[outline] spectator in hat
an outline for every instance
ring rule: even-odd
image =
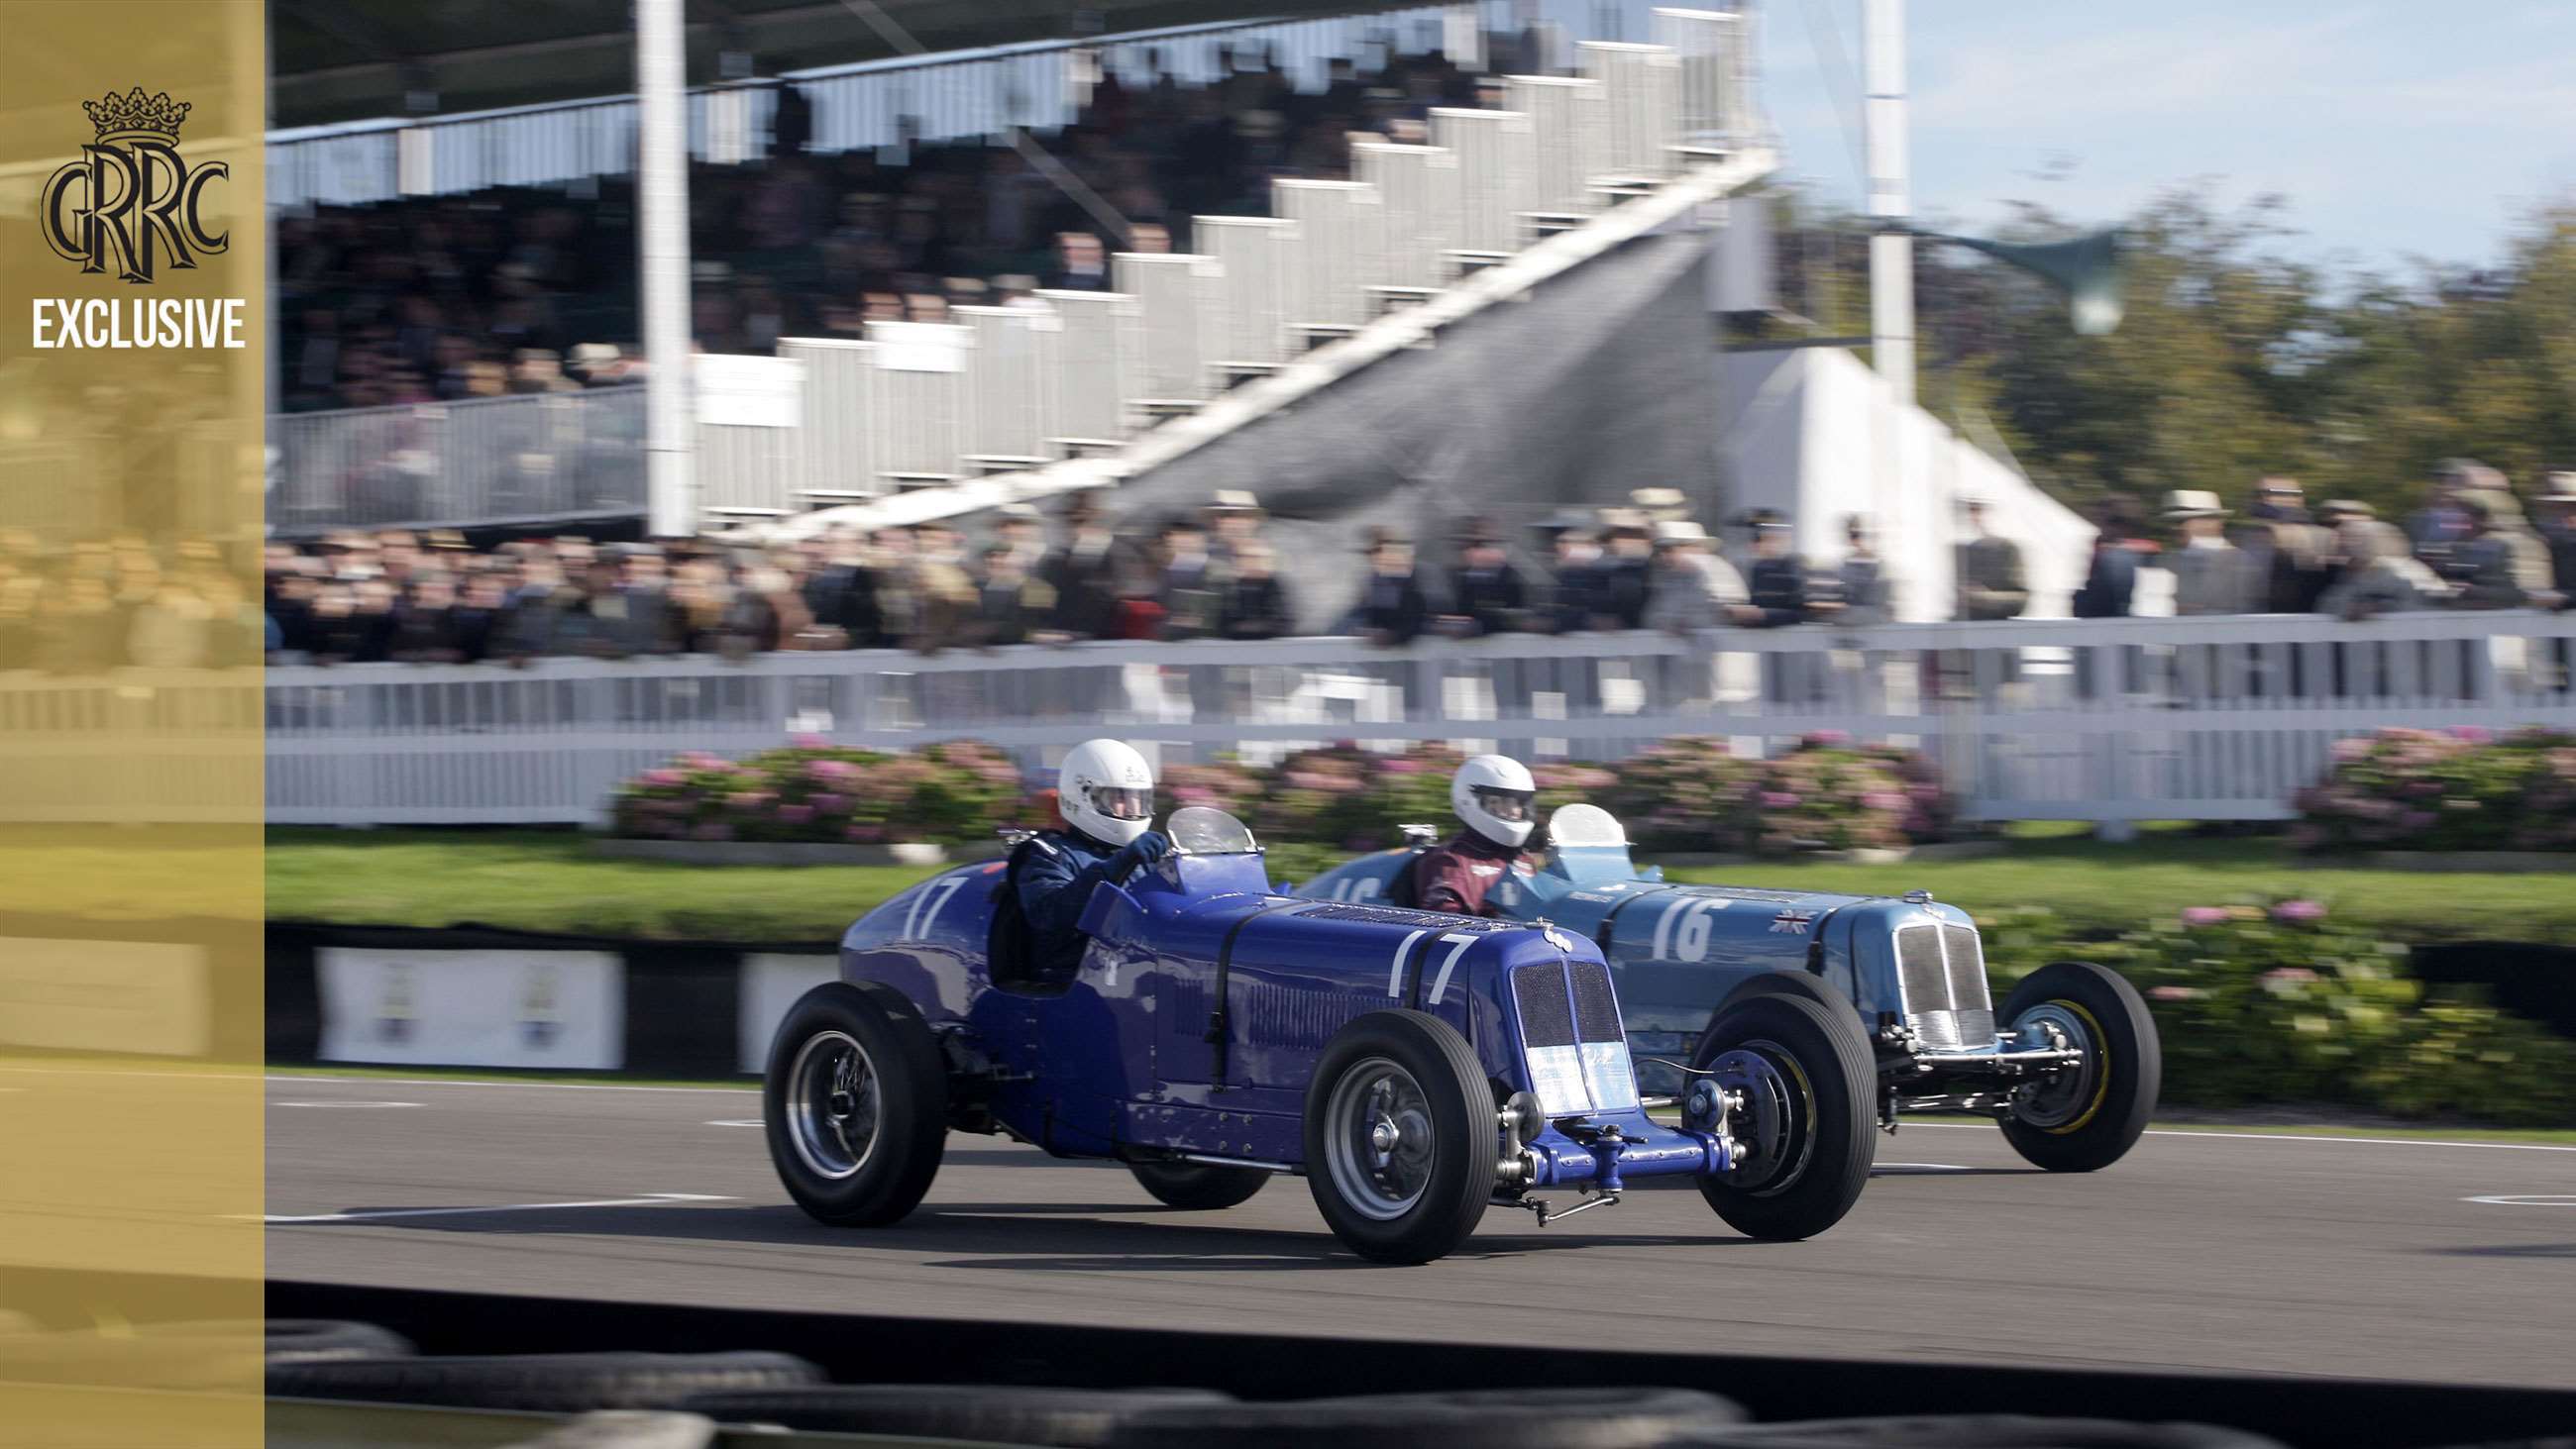
[[[2384,613],[2430,609],[2448,602],[2454,589],[2413,556],[2405,533],[2396,526],[2365,517],[2347,516],[2337,527],[2336,552],[2345,560],[2340,576],[2318,599],[2318,612],[2355,622]]]
[[[1460,562],[1452,574],[1450,594],[1452,613],[1444,617],[1443,631],[1461,638],[1521,631],[1527,627],[1529,600],[1525,581],[1509,563],[1505,546],[1486,520],[1461,541]]]
[[[2553,586],[2560,596],[2560,608],[2569,607],[2570,599],[2576,599],[2576,472],[2564,471],[2549,473],[2534,504],[2537,533],[2551,554]]]
[[[2404,526],[2415,556],[2438,574],[2448,575],[2451,550],[2470,533],[2470,518],[2460,503],[2462,493],[2483,487],[2493,476],[2493,471],[2471,459],[2449,458],[2434,465],[2426,505],[2408,516]]]
[[[1057,597],[1052,631],[1070,640],[1117,638],[1122,571],[1129,566],[1128,551],[1111,530],[1094,497],[1087,493],[1074,494],[1065,508],[1066,541],[1048,557],[1040,572]]]
[[[2237,547],[2245,555],[2250,593],[2247,600],[2248,611],[2286,614],[2311,612],[2331,577],[2331,536],[2311,522],[2301,487],[2292,479],[2269,475],[2257,483],[2245,517],[2234,530]]]
[[[1255,494],[1244,490],[1218,490],[1204,513],[1212,553],[1221,564],[1229,563],[1239,549],[1257,541],[1265,515]]]
[[[1191,519],[1176,519],[1166,524],[1160,534],[1161,569],[1156,598],[1162,609],[1163,639],[1184,640],[1210,637],[1218,632],[1223,571],[1208,550],[1206,533]]]
[[[1390,528],[1372,527],[1363,553],[1368,567],[1360,598],[1345,621],[1343,632],[1356,634],[1383,648],[1408,644],[1423,632],[1433,611],[1417,576],[1412,541]]]
[[[1048,553],[1044,518],[1034,505],[1024,502],[1013,502],[1002,506],[996,513],[994,528],[997,540],[1011,551],[1022,570],[1033,576]]]
[[[1837,570],[1840,600],[1839,621],[1857,629],[1892,622],[1892,583],[1875,543],[1875,529],[1869,515],[1854,512],[1844,519],[1846,553]]]
[[[2460,607],[2478,609],[2553,607],[2557,604],[2549,549],[2525,524],[2518,505],[2508,491],[2469,490],[2460,494],[2459,502],[2469,519],[2469,533],[2454,546],[2453,563],[2460,591],[2456,601]]]
[[[1228,575],[1220,593],[1219,631],[1224,637],[1236,639],[1262,639],[1282,637],[1295,633],[1294,615],[1285,587],[1276,574],[1276,553],[1268,543],[1256,538],[1237,543]]]
[[[1652,524],[1684,521],[1689,518],[1689,504],[1681,489],[1666,487],[1649,487],[1633,490],[1630,496],[1631,505]]]
[[[2163,518],[2175,527],[2180,545],[2165,560],[2175,579],[2175,612],[2181,616],[2244,613],[2248,586],[2245,562],[2239,550],[2225,538],[2223,524],[2227,512],[2213,492],[2202,490],[2176,490],[2167,494]]]
[[[971,632],[974,642],[984,648],[1028,643],[1031,635],[1045,628],[1054,615],[1055,591],[1033,573],[1026,555],[1005,541],[988,543],[981,551],[976,616]]]
[[[2096,529],[2085,579],[2073,596],[2071,612],[2075,618],[2123,618],[2131,616],[2138,569],[2155,555],[2158,547],[2145,537],[2144,518],[2136,500],[2128,495],[2115,493],[2098,500],[2092,511]]]
[[[1809,604],[1805,562],[1793,552],[1794,530],[1786,518],[1765,509],[1753,521],[1753,548],[1749,571],[1745,580],[1751,610],[1740,621],[1752,627],[1780,627],[1805,621]]]
[[[1558,633],[1578,633],[1618,627],[1611,617],[1602,549],[1588,524],[1578,523],[1556,529],[1551,542],[1554,572],[1546,617],[1551,627]]]
[[[1641,626],[1681,635],[1732,624],[1750,623],[1755,618],[1743,578],[1714,551],[1705,530],[1691,521],[1660,524],[1652,543],[1653,571],[1649,601],[1641,619]]]
[[[1613,621],[1605,627],[1624,630],[1652,627],[1645,620],[1654,583],[1655,545],[1645,515],[1629,509],[1604,510],[1603,516],[1601,575],[1603,616]]]
[[[1964,540],[1957,546],[1957,618],[1981,622],[2018,617],[2028,605],[2029,591],[2021,551],[2016,542],[1988,531],[1989,501],[1981,495],[1969,494],[1961,499]]]

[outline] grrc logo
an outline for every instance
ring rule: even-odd
[[[136,88],[82,104],[97,133],[79,160],[64,164],[47,179],[38,195],[37,224],[51,250],[89,275],[112,273],[127,284],[149,286],[159,268],[194,270],[200,256],[220,256],[228,250],[229,232],[210,234],[206,221],[207,183],[230,176],[229,164],[219,160],[192,167],[180,155],[176,141],[192,105]],[[243,298],[129,300],[125,305],[93,297],[33,299],[33,344],[41,348],[242,348]]]
[[[148,285],[154,278],[157,245],[173,268],[193,269],[193,251],[219,255],[227,249],[229,234],[207,235],[202,217],[206,183],[229,176],[229,164],[217,161],[190,168],[176,149],[177,135],[191,107],[162,92],[147,98],[139,85],[127,93],[81,103],[94,124],[97,140],[83,147],[84,159],[64,165],[43,185],[38,222],[51,249],[86,273],[104,272],[112,261],[121,280]]]

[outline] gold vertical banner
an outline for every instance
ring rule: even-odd
[[[254,1446],[262,1440],[261,610],[258,585],[267,358],[264,10],[256,0],[12,0],[0,9],[0,550],[0,1445]]]

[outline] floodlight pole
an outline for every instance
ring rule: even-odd
[[[639,154],[637,185],[640,289],[646,371],[648,527],[656,536],[684,536],[696,533],[698,508],[693,471],[693,411],[690,384],[691,328],[689,213],[686,141],[684,0],[636,0]]]
[[[1911,216],[1905,79],[1904,0],[1863,0],[1866,106],[1864,122],[1869,214],[1879,225],[1870,242],[1871,345],[1874,363],[1900,406],[1915,401],[1915,333],[1911,238],[1903,228]]]

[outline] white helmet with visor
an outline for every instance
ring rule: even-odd
[[[1154,778],[1144,757],[1130,745],[1113,739],[1096,739],[1080,744],[1065,757],[1059,772],[1058,808],[1062,818],[1078,832],[1111,846],[1126,846],[1147,830],[1154,812]]]
[[[1451,795],[1454,812],[1477,834],[1498,845],[1516,850],[1528,840],[1535,822],[1535,782],[1529,770],[1517,760],[1487,753],[1467,759],[1453,776]]]

